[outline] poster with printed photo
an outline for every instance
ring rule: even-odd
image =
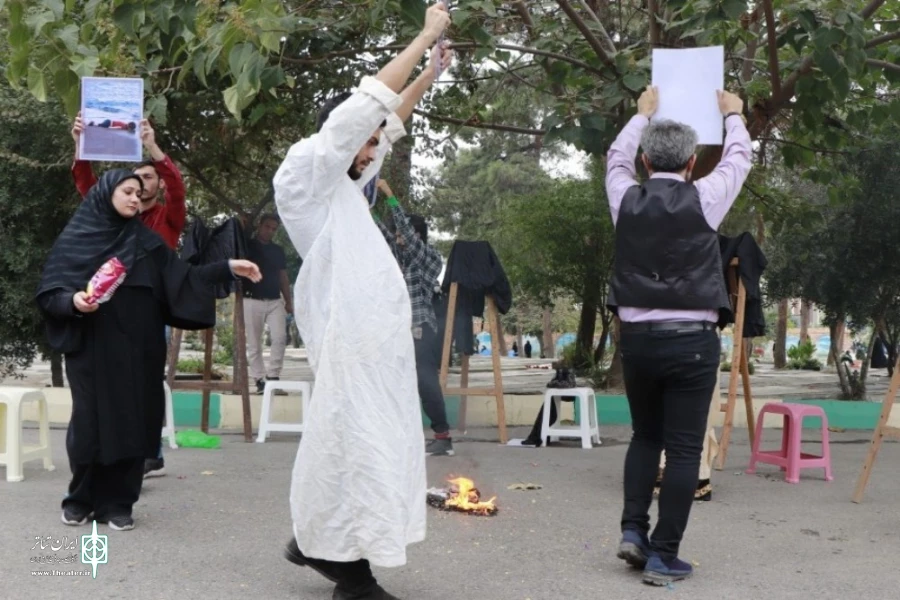
[[[79,155],[81,159],[91,161],[117,161],[138,162],[142,161],[141,129],[140,124],[143,117],[143,101],[144,97],[143,80],[138,78],[116,78],[86,77],[81,79],[81,114],[85,129],[80,139]]]

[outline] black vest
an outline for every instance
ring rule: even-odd
[[[697,188],[692,184],[677,180],[657,178],[648,180],[642,185],[629,188],[623,199],[616,224],[615,262],[608,301],[608,307],[616,313],[619,306],[652,309],[731,311],[731,306],[724,278],[717,231],[708,224],[703,213]]]

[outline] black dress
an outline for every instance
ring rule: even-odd
[[[131,506],[137,501],[142,483],[144,458],[156,458],[164,415],[163,377],[166,357],[164,325],[187,329],[207,329],[215,324],[215,286],[233,280],[227,261],[191,268],[164,245],[159,245],[136,260],[126,279],[110,300],[92,314],[79,315],[72,304],[73,291],[59,289],[37,296],[38,303],[49,317],[68,323],[78,339],[74,350],[66,353],[66,370],[72,393],[73,409],[67,435],[67,449],[73,476],[64,506],[74,504],[79,512],[93,512],[98,520],[115,516],[131,516]]]

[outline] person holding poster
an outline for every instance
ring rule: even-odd
[[[709,176],[693,181],[691,176],[696,162],[697,133],[690,127],[667,119],[650,122],[659,104],[658,90],[649,86],[638,101],[638,114],[632,118],[610,148],[607,159],[606,190],[616,234],[616,253],[608,304],[621,321],[620,339],[625,385],[634,431],[626,456],[624,475],[624,507],[621,521],[622,537],[617,557],[643,570],[643,582],[659,586],[691,576],[692,565],[678,558],[680,544],[687,525],[696,490],[710,404],[717,381],[720,345],[716,330],[719,312],[732,310],[724,278],[717,229],[737,197],[752,165],[751,141],[742,116],[743,100],[728,92],[718,91],[718,107],[725,119],[726,137],[721,161]],[[666,452],[666,465],[661,483],[658,522],[651,536],[649,513],[662,450]],[[635,156],[639,146],[643,148],[642,161],[650,177],[641,184],[636,179]]]
[[[73,477],[62,505],[62,522],[72,526],[84,525],[91,517],[115,530],[130,530],[135,526],[131,511],[141,492],[145,459],[156,455],[164,414],[164,390],[160,380],[166,358],[166,345],[162,332],[165,325],[187,329],[206,329],[216,324],[216,285],[241,276],[257,282],[262,278],[254,262],[230,259],[195,268],[180,260],[161,238],[136,219],[142,199],[142,181],[129,169],[118,169],[105,173],[89,192],[53,246],[47,258],[35,298],[45,318],[49,347],[65,356],[66,373],[72,392],[72,414],[65,442]]]
[[[452,54],[446,46],[434,44],[451,21],[446,8],[441,2],[427,9],[423,31],[374,77],[364,77],[355,93],[339,95],[327,102],[319,114],[317,133],[291,146],[273,181],[278,213],[303,262],[294,290],[296,323],[305,342],[316,382],[293,469],[290,500],[294,532],[285,554],[292,563],[310,567],[336,584],[333,600],[397,600],[377,584],[370,566],[397,567],[407,563],[407,546],[426,538],[426,484],[424,440],[417,385],[411,301],[401,269],[371,216],[363,188],[379,170],[392,143],[406,133],[403,124],[433,82],[438,65],[446,69]],[[407,87],[410,75],[424,53],[435,45],[429,66]]]

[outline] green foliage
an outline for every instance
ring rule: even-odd
[[[723,361],[720,366],[720,372],[730,372],[732,368],[732,363],[729,361]],[[748,365],[748,370],[750,375],[755,374],[755,362],[749,360]]]
[[[45,351],[42,319],[34,300],[45,257],[53,243],[77,205],[78,199],[73,186],[67,158],[60,148],[59,139],[66,139],[68,126],[63,111],[57,102],[40,103],[27,93],[14,91],[0,82],[0,379],[28,367],[40,351]]]
[[[822,367],[821,362],[814,357],[816,350],[815,346],[808,338],[807,340],[787,349],[788,364],[788,368],[796,370],[807,370],[820,371]]]

